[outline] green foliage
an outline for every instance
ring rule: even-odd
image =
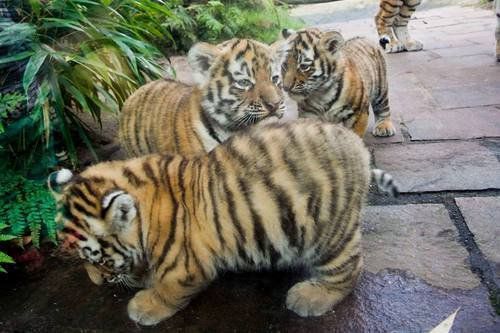
[[[22,84],[30,110],[28,115],[6,127],[0,138],[0,145],[17,157],[28,151],[26,159],[34,160],[33,147],[43,151],[54,145],[54,136],[60,136],[72,162],[77,164],[75,135],[92,150],[84,123],[80,121],[78,114],[85,111],[100,121],[101,112],[117,112],[127,97],[139,86],[151,79],[162,77],[163,72],[155,60],[161,56],[160,52],[146,40],[153,32],[140,25],[130,25],[128,16],[124,16],[116,9],[122,6],[125,13],[132,15],[148,6],[162,8],[156,1],[56,0],[47,1],[31,0],[21,2],[19,9],[23,23],[0,23],[0,45],[8,50],[0,59],[0,65],[25,64]]]
[[[9,226],[0,222],[0,242],[2,242],[14,239],[16,236],[8,234],[9,233],[4,233],[5,231],[4,230]],[[10,256],[5,253],[1,251],[0,252],[0,264],[11,263],[14,263],[14,261]],[[6,270],[0,265],[0,272],[5,274]]]
[[[192,17],[194,21],[191,26],[195,28],[195,36],[189,41],[184,40],[182,45],[189,46],[196,40],[200,40],[216,42],[232,38],[252,38],[269,44],[278,38],[280,31],[284,28],[290,28],[297,29],[303,26],[301,22],[291,18],[288,14],[288,8],[283,6],[276,6],[271,0],[253,1],[219,1],[211,0],[204,4],[194,4],[188,7],[186,11]]]
[[[184,52],[188,50],[194,42],[201,40],[215,43],[232,38],[252,38],[268,43],[275,41],[281,30],[286,27],[296,29],[302,27],[302,23],[289,17],[287,6],[277,6],[270,0],[236,1],[227,0],[223,1],[211,0],[201,3],[195,3],[188,6],[183,6],[183,1],[177,0],[156,2],[163,5],[161,12],[158,8],[148,6],[147,10],[139,15],[137,7],[128,12],[122,14],[127,16],[131,24],[141,26],[150,33],[143,36],[166,54]]]
[[[22,84],[23,107],[28,110],[21,119],[5,120],[6,111],[0,111],[0,154],[6,154],[26,170],[36,167],[41,174],[57,163],[55,152],[65,150],[73,165],[77,165],[76,151],[79,144],[84,143],[97,160],[85,123],[80,120],[81,113],[87,113],[100,123],[101,112],[118,112],[126,99],[135,89],[149,80],[159,78],[164,74],[157,60],[160,56],[186,51],[197,40],[217,42],[235,37],[252,38],[271,43],[283,27],[298,28],[301,24],[289,17],[286,8],[275,6],[272,0],[232,1],[210,0],[206,2],[187,5],[188,1],[175,0],[13,0],[21,19],[19,23],[0,21],[0,72],[6,72],[9,67],[23,69]],[[19,94],[11,96],[4,108],[11,108],[19,104]]]
[[[4,131],[4,122],[8,118],[9,114],[13,111],[24,101],[24,97],[18,93],[11,93],[1,94],[0,92],[0,133]]]
[[[38,247],[42,237],[54,242],[56,239],[55,207],[53,198],[43,181],[34,180],[28,179],[19,173],[5,167],[0,169],[0,241],[23,236],[29,234],[34,245]]]

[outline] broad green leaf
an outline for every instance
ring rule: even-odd
[[[32,55],[27,64],[24,73],[22,81],[24,90],[28,95],[28,90],[35,78],[40,68],[46,59],[48,55],[48,53],[40,48],[37,52]]]
[[[139,74],[137,66],[137,61],[135,56],[132,50],[124,43],[117,39],[115,42],[126,55],[127,56],[129,60],[129,64],[131,65],[132,69],[137,78],[138,76],[139,78]],[[140,83],[143,84],[143,82]]]
[[[55,28],[66,28],[78,31],[83,33],[90,37],[92,37],[91,36],[85,27],[82,26],[76,23],[79,23],[72,20],[71,20],[55,18],[44,18],[40,21],[44,22],[41,27],[42,28],[46,29]]]
[[[77,161],[76,155],[76,151],[73,140],[71,136],[65,115],[65,111],[64,102],[58,81],[55,73],[51,71],[50,75],[49,80],[52,92],[52,96],[55,104],[54,106],[54,110],[56,114],[64,140],[66,146],[71,160],[75,166]]]
[[[88,105],[85,97],[69,80],[65,78],[61,78],[61,82],[64,86],[66,90],[72,94],[72,96],[80,106],[82,110],[90,114],[92,113]]]
[[[34,52],[32,51],[23,51],[25,52],[20,52],[16,54],[9,56],[0,57],[0,64],[1,64],[18,61],[25,59],[33,55]]]
[[[5,46],[13,45],[17,45],[28,42],[31,42],[36,31],[35,27],[33,25],[26,23],[18,23],[14,24],[10,23],[6,25],[0,23],[0,45]]]
[[[35,13],[36,16],[39,16],[40,14],[41,7],[42,5],[40,0],[29,0],[29,3],[31,7],[32,12]]]

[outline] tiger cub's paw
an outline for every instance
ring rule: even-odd
[[[406,51],[414,52],[415,51],[419,51],[423,49],[423,44],[419,41],[411,39],[409,40],[408,40],[404,43],[404,47]]]
[[[147,326],[154,325],[171,316],[177,311],[166,306],[162,301],[154,289],[148,289],[137,292],[135,296],[130,301],[128,305],[128,314],[131,319],[139,324]]]
[[[402,43],[398,40],[394,38],[390,42],[386,44],[385,49],[386,53],[397,53],[405,51],[405,47],[403,43]]]
[[[372,132],[373,135],[379,137],[389,137],[394,135],[395,133],[395,128],[391,120],[387,119],[386,119],[382,121],[378,123],[377,123]]]
[[[286,301],[287,308],[302,317],[315,316],[319,316],[324,314],[328,311],[332,309],[334,305],[340,301],[343,297],[343,295],[337,295],[328,290],[319,283],[311,281],[304,281],[296,284],[288,291]]]

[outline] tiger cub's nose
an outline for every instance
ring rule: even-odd
[[[273,102],[264,101],[264,104],[266,108],[270,113],[274,113],[279,109],[280,103],[281,102],[271,103]]]

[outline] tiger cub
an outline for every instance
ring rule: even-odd
[[[408,23],[417,6],[421,4],[421,0],[380,0],[380,7],[379,11],[375,17],[375,23],[380,40],[379,41],[381,46],[385,49],[387,53],[395,53],[405,51],[419,51],[423,49],[423,44],[419,41],[412,39],[408,31]]]
[[[341,34],[335,31],[322,32],[317,29],[311,28],[295,32],[286,29],[282,32],[285,39],[277,42],[272,47],[277,63],[282,63],[282,84],[285,91],[298,103],[299,117],[309,117],[318,118],[335,123],[341,123],[363,137],[367,128],[369,116],[369,107],[371,103],[375,118],[375,126],[372,132],[373,136],[391,136],[396,133],[390,115],[388,95],[388,87],[385,58],[381,49],[366,39],[357,37],[345,41]]]
[[[49,176],[49,185],[57,201],[57,221],[64,226],[61,236],[66,238],[66,244],[71,244],[87,262],[86,267],[92,281],[99,284],[105,281],[145,288],[135,294],[128,305],[128,313],[131,319],[143,325],[152,325],[172,315],[187,305],[190,299],[223,271],[274,269],[299,266],[309,271],[309,278],[294,285],[288,292],[286,306],[301,316],[318,316],[328,311],[350,293],[361,269],[362,262],[360,244],[360,211],[364,203],[372,174],[379,185],[383,184],[389,192],[395,189],[390,176],[379,170],[370,171],[368,151],[356,135],[342,126],[310,120],[299,120],[295,122],[268,124],[243,131],[230,138],[207,154],[188,159],[179,155],[149,155],[129,160],[100,163],[75,176],[66,168]]]
[[[178,153],[186,156],[209,151],[240,129],[264,120],[271,121],[282,117],[285,107],[282,90],[278,87],[271,71],[271,56],[269,47],[256,41],[243,39],[234,39],[215,46],[205,43],[195,44],[188,53],[188,60],[195,73],[195,80],[199,86],[191,86],[175,81],[162,79],[147,84],[139,89],[127,99],[122,110],[119,132],[119,140],[130,156],[138,156],[150,153]]]
[[[494,6],[495,4],[496,24],[495,34],[496,44],[496,58],[500,63],[500,0],[495,0]]]

